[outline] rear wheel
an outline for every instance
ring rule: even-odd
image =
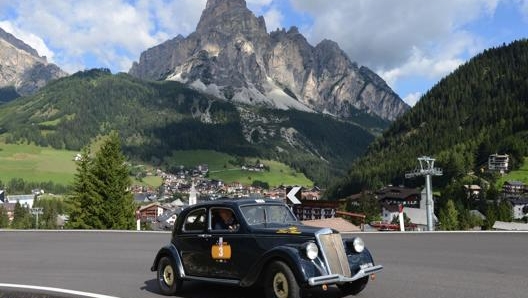
[[[293,273],[287,264],[283,262],[279,261],[275,261],[269,265],[267,270],[264,284],[265,288],[266,298],[299,298],[301,295],[301,291]]]
[[[339,285],[338,286],[339,290],[340,289],[344,296],[352,295],[356,295],[360,293],[366,286],[369,280],[368,276],[362,278],[355,281]]]
[[[179,278],[177,270],[173,260],[166,256],[165,256],[160,259],[158,266],[157,275],[157,279],[158,285],[160,290],[163,295],[173,295],[177,293],[181,289],[182,285],[182,280]]]

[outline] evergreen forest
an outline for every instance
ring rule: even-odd
[[[370,145],[365,155],[354,162],[347,175],[329,188],[326,195],[331,199],[343,198],[366,189],[375,189],[388,184],[416,187],[424,185],[424,179],[405,179],[405,173],[411,171],[419,166],[417,157],[428,156],[436,159],[435,166],[443,170],[443,176],[433,177],[433,186],[441,190],[453,183],[464,181],[479,184],[487,181],[489,186],[497,177],[486,172],[487,161],[490,154],[509,154],[511,170],[518,168],[528,154],[528,53],[528,40],[519,40],[507,45],[489,49],[479,54],[444,78],[425,94],[412,109],[396,121],[379,137]]]

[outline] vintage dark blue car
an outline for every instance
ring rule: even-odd
[[[161,248],[157,254],[150,270],[157,272],[157,280],[161,293],[167,295],[175,295],[182,287],[183,280],[195,280],[237,285],[245,288],[254,285],[263,286],[267,297],[287,298],[300,297],[303,288],[319,287],[326,289],[328,285],[337,285],[344,295],[357,294],[364,289],[370,277],[382,270],[383,266],[375,264],[362,239],[358,237],[343,240],[340,233],[329,228],[318,228],[302,225],[292,212],[289,206],[278,200],[262,199],[222,199],[190,206],[181,212],[173,229],[171,243]]]

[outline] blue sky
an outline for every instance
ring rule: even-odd
[[[283,27],[297,26],[311,44],[315,45],[325,38],[336,41],[352,60],[375,71],[411,106],[428,90],[441,79],[472,57],[487,48],[494,47],[527,37],[528,27],[528,0],[253,0],[245,0],[254,14],[265,16],[268,32]],[[186,36],[194,30],[207,0],[5,0],[0,0],[0,27],[26,42],[49,60],[70,73],[96,67],[110,68],[113,72],[128,71],[134,61],[138,60],[141,52],[179,34]]]

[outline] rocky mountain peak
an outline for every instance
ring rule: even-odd
[[[14,88],[17,95],[28,95],[33,93],[45,85],[50,81],[68,75],[55,65],[48,63],[46,57],[42,57],[38,55],[37,51],[22,41],[0,28],[0,89],[5,88]],[[0,102],[12,100],[16,95],[9,93],[9,98],[0,98]]]
[[[263,16],[258,18],[247,8],[245,0],[208,0],[206,7],[202,14],[196,29],[196,33],[205,34],[214,31],[229,35],[240,34],[247,35],[251,35],[255,34],[260,35],[267,33],[265,23]]]
[[[208,0],[195,31],[186,38],[172,39],[142,53],[138,64],[134,63],[129,73],[140,78],[154,80],[176,80],[225,100],[282,109],[297,109],[306,111],[330,113],[340,118],[347,118],[357,114],[358,109],[378,116],[384,119],[393,120],[410,108],[375,74],[358,68],[340,48],[338,44],[329,40],[323,40],[314,48],[299,31],[297,27],[291,27],[287,32],[284,28],[268,34],[263,16],[257,17],[248,9],[244,0]]]
[[[9,43],[15,47],[26,52],[31,55],[37,58],[41,58],[38,54],[38,52],[22,41],[18,39],[11,34],[5,31],[1,28],[0,29],[0,38]]]
[[[211,9],[215,9],[221,6],[233,8],[235,7],[239,7],[246,8],[246,1],[244,0],[235,0],[231,1],[219,0],[208,0],[206,6],[206,10]]]

